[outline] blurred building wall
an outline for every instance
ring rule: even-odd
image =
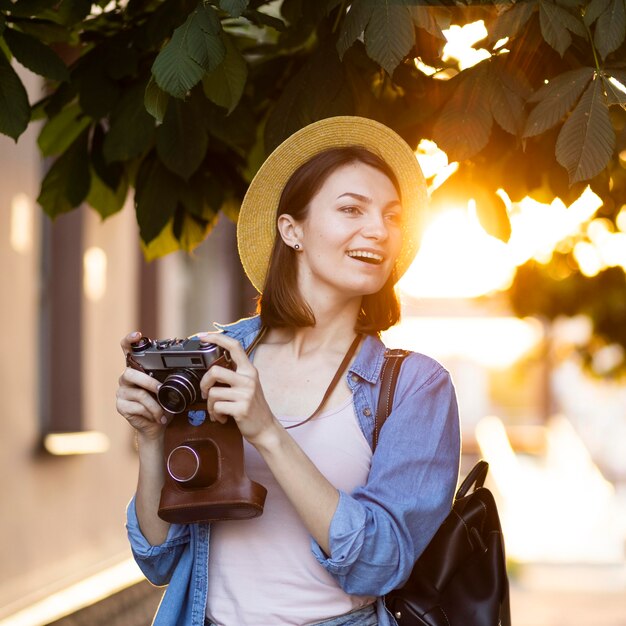
[[[42,321],[45,316],[46,276],[45,232],[63,227],[79,214],[60,216],[53,225],[36,203],[43,170],[36,144],[37,127],[30,127],[17,143],[0,135],[0,237],[0,320],[3,354],[0,364],[0,491],[3,503],[0,518],[0,619],[130,556],[124,527],[125,509],[136,484],[137,460],[131,429],[115,411],[115,393],[124,362],[119,343],[123,335],[141,327],[139,289],[145,267],[139,248],[138,232],[131,201],[122,212],[103,221],[89,207],[82,207],[80,253],[97,261],[95,270],[84,267],[85,284],[80,287],[80,327],[68,329],[69,339],[50,356],[50,368],[41,367],[48,328]],[[162,336],[185,335],[210,326],[212,320],[228,321],[250,311],[252,301],[236,257],[233,224],[224,219],[192,258],[177,254],[154,263],[153,297],[159,310],[157,332]],[[43,448],[42,439],[50,425],[45,422],[45,381],[65,376],[63,351],[77,348],[81,356],[80,377],[71,372],[70,388],[80,400],[80,431],[95,431],[106,451],[56,456]],[[63,284],[64,277],[56,275],[57,285]]]

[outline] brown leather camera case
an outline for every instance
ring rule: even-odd
[[[163,520],[174,523],[186,523],[250,519],[262,514],[267,490],[261,485],[250,480],[244,470],[243,439],[232,417],[224,424],[212,422],[207,418],[199,425],[191,424],[188,417],[190,411],[206,411],[206,403],[195,403],[188,411],[175,415],[165,431],[164,440],[165,482],[162,490],[158,514]]]

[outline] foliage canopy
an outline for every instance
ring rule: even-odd
[[[506,241],[510,233],[509,215],[497,191],[502,188],[514,202],[528,195],[543,202],[559,197],[569,205],[588,183],[604,202],[599,213],[613,224],[626,199],[626,0],[339,0],[59,0],[0,0],[0,132],[17,140],[31,120],[45,120],[38,139],[42,156],[54,158],[43,180],[38,202],[52,218],[87,201],[104,219],[120,210],[129,191],[133,188],[140,233],[149,259],[179,248],[190,250],[206,236],[221,210],[234,219],[245,187],[267,153],[289,134],[312,121],[336,114],[355,114],[377,119],[397,130],[413,147],[423,138],[434,140],[460,168],[432,197],[436,205],[454,196],[475,197],[479,219],[488,232]],[[461,71],[456,60],[443,58],[444,28],[483,19],[489,34],[479,45],[490,53],[482,62]],[[11,59],[46,79],[46,96],[31,104]],[[533,312],[555,317],[559,309],[535,297]],[[544,286],[559,279],[548,265],[541,269]],[[622,335],[601,330],[608,341],[626,342]],[[568,263],[572,273],[583,279],[575,263]]]

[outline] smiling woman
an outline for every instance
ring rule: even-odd
[[[159,517],[159,499],[164,480],[164,434],[169,420],[154,397],[159,382],[136,370],[127,368],[119,382],[117,409],[138,432],[140,467],[137,493],[128,509],[128,529],[134,556],[152,583],[169,585],[154,622],[155,626],[314,624],[333,626],[390,626],[396,623],[384,606],[383,596],[406,579],[416,560],[450,510],[459,468],[460,437],[456,395],[449,375],[437,361],[413,352],[405,358],[398,378],[394,406],[374,446],[375,416],[387,352],[378,335],[398,321],[399,307],[393,286],[415,257],[419,224],[426,207],[425,182],[413,151],[396,133],[375,121],[353,117],[328,118],[302,129],[279,146],[260,169],[245,196],[238,222],[238,247],[244,270],[261,294],[258,314],[201,336],[201,341],[215,344],[228,354],[231,366],[211,365],[198,383],[203,401],[190,410],[203,409],[211,426],[237,429],[242,436],[247,475],[268,489],[263,514],[248,520],[218,520],[202,514],[191,524],[169,524]],[[172,427],[190,429],[189,441],[197,440],[189,412],[171,417]],[[127,354],[142,335],[134,332],[121,342]],[[416,484],[422,487],[409,498],[398,498]]]

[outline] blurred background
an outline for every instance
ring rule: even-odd
[[[437,358],[451,371],[458,392],[463,429],[463,472],[481,457],[491,463],[488,484],[496,496],[505,533],[515,626],[626,626],[626,392],[623,349],[617,341],[598,340],[596,312],[626,306],[625,300],[610,285],[623,280],[626,269],[626,203],[611,222],[597,213],[603,201],[587,186],[569,205],[557,198],[548,203],[527,197],[516,203],[501,191],[512,229],[507,243],[487,233],[477,216],[476,200],[437,196],[437,191],[458,166],[432,142],[422,141],[416,152],[437,202],[427,221],[420,253],[398,286],[403,305],[403,322],[383,335],[388,346],[409,348]],[[130,558],[124,530],[124,509],[134,490],[138,465],[131,431],[114,410],[115,388],[124,364],[119,339],[134,328],[154,337],[185,336],[254,312],[254,292],[243,275],[236,252],[234,223],[222,215],[207,239],[191,253],[175,252],[147,264],[141,250],[133,203],[104,221],[85,205],[52,221],[35,205],[43,166],[36,144],[38,128],[31,125],[17,143],[0,136],[0,198],[1,324],[5,349],[0,371],[3,383],[0,470],[3,515],[0,519],[0,625],[77,624],[148,625],[162,591],[147,585]],[[563,310],[536,303],[571,298],[571,292],[542,291],[540,271],[557,281],[569,277],[574,269],[586,277],[614,275],[614,282],[574,295],[586,305]],[[466,50],[481,36],[466,31]],[[24,83],[36,90],[36,78],[23,72]],[[463,57],[463,39],[458,37],[454,53]]]

